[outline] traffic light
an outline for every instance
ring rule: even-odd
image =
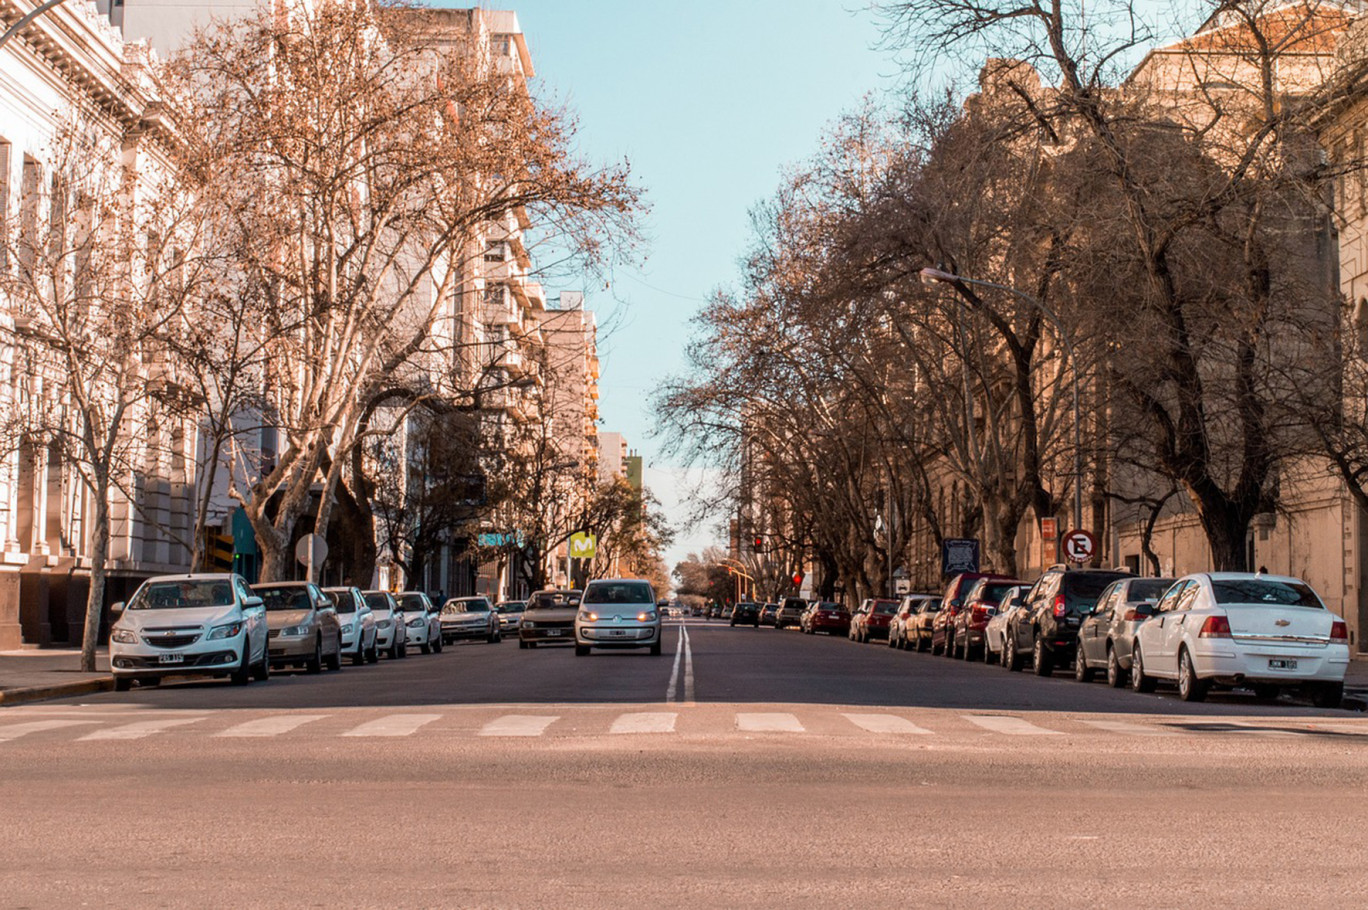
[[[795,570],[791,578],[792,583],[796,587],[801,587],[804,577],[803,573],[799,570]]]
[[[756,535],[753,540],[753,552],[758,553],[762,552],[764,543],[764,539],[762,535]]]

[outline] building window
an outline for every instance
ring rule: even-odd
[[[486,245],[484,256],[484,262],[504,262],[507,258],[508,244],[504,241],[500,240],[498,241],[489,241]]]
[[[484,290],[484,304],[487,310],[498,309],[505,308],[507,290],[505,285],[501,284],[488,285]]]

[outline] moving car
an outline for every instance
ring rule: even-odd
[[[502,632],[516,634],[521,623],[526,604],[525,601],[504,601],[496,604],[495,609],[499,615]]]
[[[1085,617],[1080,627],[1074,663],[1076,680],[1088,682],[1097,668],[1105,669],[1108,684],[1115,689],[1125,685],[1131,664],[1135,630],[1154,613],[1156,603],[1174,582],[1171,578],[1137,578],[1118,580],[1104,590],[1092,612]]]
[[[730,625],[734,627],[740,623],[749,624],[759,628],[759,620],[760,604],[753,602],[740,602],[733,607],[730,616]]]
[[[324,665],[334,671],[342,669],[342,644],[341,625],[334,603],[317,585],[310,582],[281,582],[255,585],[251,589],[264,601],[269,631],[270,659],[273,666],[291,665],[305,668],[308,673],[320,673]]]
[[[1295,688],[1309,693],[1318,707],[1338,707],[1343,696],[1343,682],[1349,660],[1347,623],[1327,610],[1311,586],[1297,577],[1228,572],[1192,574],[1178,579],[1159,601],[1155,615],[1144,621],[1136,632],[1132,658],[1132,688],[1142,692],[1154,690],[1156,679],[1175,680],[1183,701],[1203,701],[1212,685],[1252,687],[1260,698],[1275,698],[1282,689]]]
[[[354,587],[333,587],[322,589],[333,600],[341,626],[343,652],[351,655],[354,666],[367,662],[374,663],[378,661],[377,631],[373,612],[359,589]]]
[[[407,631],[401,608],[392,594],[383,590],[363,591],[364,598],[371,608],[376,622],[378,650],[385,652],[390,659],[400,659],[407,655]]]
[[[649,582],[635,579],[601,579],[591,581],[584,589],[574,627],[576,656],[588,656],[593,648],[648,648],[651,655],[662,654],[662,628],[658,610],[665,603],[656,601],[654,590]]]
[[[483,639],[488,643],[498,644],[502,638],[501,623],[488,598],[481,596],[450,598],[441,610],[441,638],[447,643],[462,639]]]
[[[230,676],[234,684],[246,685],[253,679],[264,682],[269,676],[268,630],[263,602],[238,575],[221,572],[152,577],[141,584],[127,604],[117,603],[110,609],[115,618],[110,636],[109,656],[116,691],[128,691],[135,680],[154,686],[168,675],[193,675]]]
[[[425,593],[414,591],[399,593],[396,597],[403,614],[406,631],[406,645],[417,645],[422,654],[440,653],[443,645],[442,626],[438,612]]]
[[[534,592],[527,602],[519,630],[519,648],[534,648],[543,643],[572,643],[574,634],[573,627],[581,596],[581,590],[548,589]]]
[[[844,634],[848,635],[851,621],[851,614],[843,604],[835,602],[824,602],[818,601],[813,603],[803,616],[801,627],[802,631],[808,634],[823,632],[831,635]]]

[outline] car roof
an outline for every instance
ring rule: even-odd
[[[145,582],[192,581],[205,580],[227,580],[233,578],[238,573],[184,573],[179,574],[155,576],[147,578]]]

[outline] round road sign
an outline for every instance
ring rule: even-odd
[[[1062,549],[1065,556],[1069,561],[1081,564],[1089,562],[1093,558],[1096,548],[1094,539],[1088,531],[1078,529],[1067,532],[1062,539]]]

